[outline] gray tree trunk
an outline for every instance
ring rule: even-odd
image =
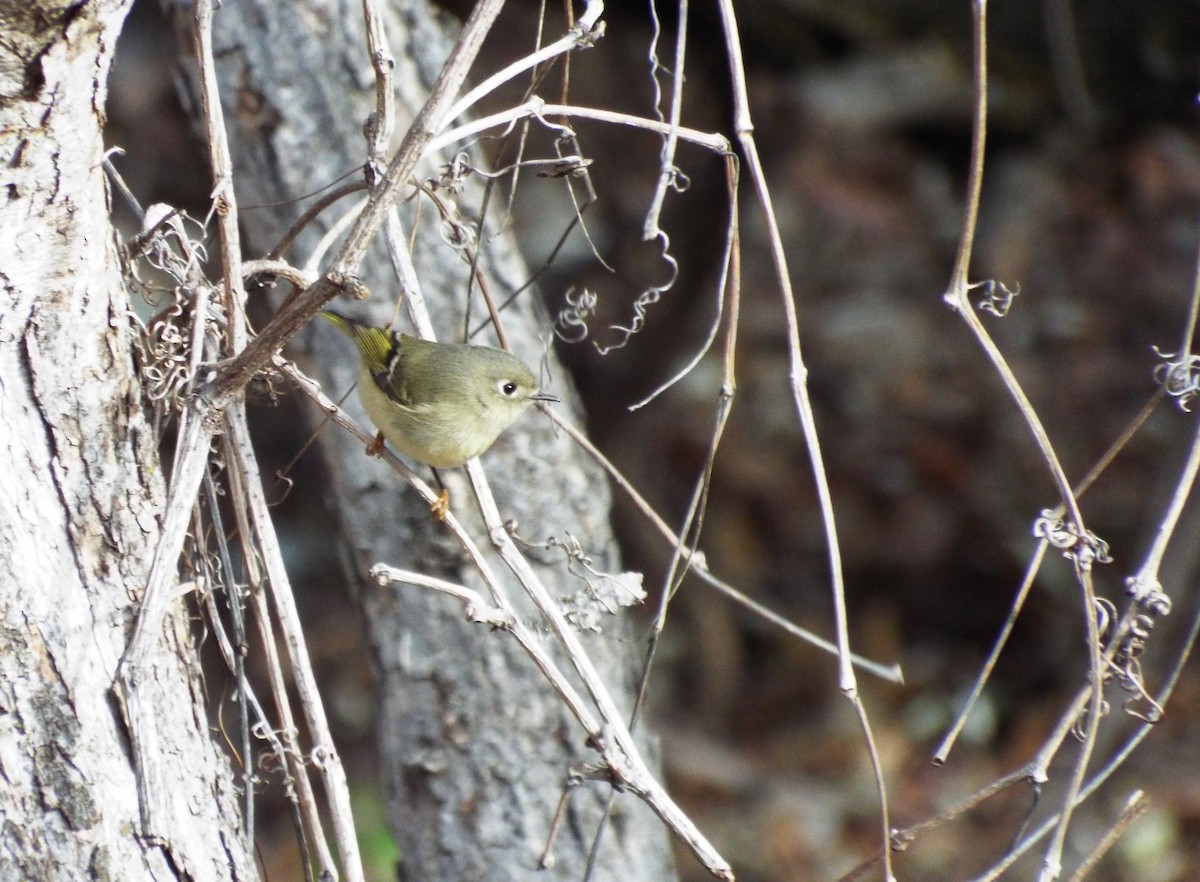
[[[402,878],[423,882],[532,879],[579,880],[609,790],[601,785],[579,788],[555,849],[556,869],[534,873],[568,768],[591,757],[580,729],[512,638],[465,623],[458,603],[414,588],[375,588],[363,575],[380,560],[478,586],[470,567],[422,502],[381,463],[364,455],[362,443],[328,427],[323,434],[333,480],[329,496],[339,512],[342,534],[358,582],[381,690],[379,726],[392,824],[402,855]],[[365,156],[364,124],[372,109],[372,73],[365,47],[360,4],[246,0],[225,4],[217,17],[216,52],[231,135],[240,205],[269,204],[298,197],[361,166]],[[603,474],[540,416],[531,412],[484,458],[504,515],[516,519],[521,536],[533,541],[576,536],[599,569],[614,571],[620,566],[608,523],[609,494]],[[452,43],[445,27],[424,2],[392,2],[388,34],[395,57],[399,134],[420,106]],[[674,878],[666,835],[660,823],[635,798],[619,798],[593,880],[660,881]],[[442,339],[460,338],[468,268],[439,237],[427,204],[413,257]],[[623,704],[631,703],[633,650],[620,621],[608,621],[604,633],[586,638],[589,651]],[[351,386],[355,368],[348,345],[324,326],[307,338],[315,357],[304,363],[335,398]],[[528,277],[510,237],[486,241],[482,265],[497,292],[513,290]],[[250,258],[270,250],[301,209],[289,206],[244,214]],[[387,324],[397,289],[381,256],[364,267],[363,278],[374,294],[369,305],[353,311]],[[525,298],[504,316],[514,349],[533,365],[539,358],[534,310]],[[567,572],[561,552],[534,553],[543,579],[566,595],[582,585]],[[468,520],[474,502],[465,484],[450,485],[456,513]],[[296,244],[289,257],[300,263],[334,210]],[[480,193],[470,182],[461,202],[477,207]],[[554,390],[562,395],[564,375],[555,367]],[[416,174],[428,178],[437,170],[424,162]],[[367,426],[355,399],[346,405]]]
[[[145,829],[127,734],[110,690],[155,549],[164,490],[157,444],[142,409],[133,356],[134,341],[102,167],[102,128],[108,70],[128,1],[0,3],[0,150],[3,184],[0,209],[0,453],[7,468],[0,484],[0,794],[0,878],[7,880],[257,879],[248,844],[242,838],[232,771],[210,731],[185,608],[176,605],[163,630],[154,676],[158,687],[176,699],[161,709],[157,729],[164,754],[180,760],[159,773],[169,785],[158,830]]]

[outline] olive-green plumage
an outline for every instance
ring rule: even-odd
[[[557,401],[553,396],[541,392],[531,370],[511,353],[490,347],[430,342],[382,328],[366,325],[328,310],[320,314],[353,339],[360,356],[358,387],[364,409],[388,442],[408,457],[436,468],[453,468],[485,452],[533,401]]]

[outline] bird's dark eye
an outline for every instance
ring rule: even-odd
[[[499,385],[500,392],[507,397],[511,397],[518,391],[518,386],[515,382],[507,380],[502,380]]]

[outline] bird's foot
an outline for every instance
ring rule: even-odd
[[[443,488],[439,493],[438,498],[430,505],[430,510],[435,519],[440,521],[444,520],[448,512],[450,499],[448,491]]]

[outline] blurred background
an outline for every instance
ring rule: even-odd
[[[971,116],[970,4],[873,0],[759,0],[738,5],[753,118],[795,284],[802,345],[842,543],[853,645],[860,654],[905,668],[905,686],[860,679],[888,778],[895,827],[918,822],[1029,760],[1087,675],[1080,593],[1066,561],[1049,560],[1016,626],[1012,642],[947,765],[936,769],[929,760],[1000,628],[1034,547],[1032,519],[1059,500],[1022,420],[964,325],[943,303],[962,219]],[[973,275],[1021,289],[1007,318],[984,320],[1038,411],[1072,481],[1079,480],[1154,396],[1155,351],[1179,351],[1200,249],[1200,4],[1045,2],[991,7],[989,151]],[[856,719],[838,689],[834,660],[759,620],[698,582],[686,581],[675,600],[651,696],[671,789],[747,882],[834,879],[874,852],[878,841],[877,800]],[[511,214],[549,318],[585,287],[599,298],[586,341],[557,346],[586,402],[592,439],[673,525],[681,520],[710,443],[722,365],[714,355],[648,408],[627,409],[689,361],[711,326],[725,226],[723,164],[693,147],[679,152],[688,187],[668,198],[663,218],[680,274],[625,346],[601,356],[594,344],[617,343],[639,293],[668,275],[657,249],[639,241],[643,217],[658,174],[658,142],[628,130],[583,123],[576,128],[598,197],[583,216],[597,255],[578,232],[555,249],[574,212],[561,180],[524,176]],[[763,604],[822,635],[833,636],[827,560],[809,462],[792,401],[784,317],[757,206],[742,202],[743,284],[734,411],[718,453],[702,546],[713,571]],[[336,562],[315,540],[325,521],[318,457],[299,454],[309,435],[297,401],[287,400],[257,420],[269,472],[286,468],[294,486],[276,485],[292,571],[308,605],[307,631],[355,790],[379,879],[393,878],[372,750],[373,699],[358,619]],[[1134,787],[1148,791],[1152,805],[1090,878],[1182,882],[1200,877],[1200,679],[1190,666],[1154,732],[1072,828],[1080,848],[1095,843]],[[155,3],[138,0],[125,29],[110,90],[109,143],[126,151],[116,164],[143,204],[164,201],[204,218],[210,185],[203,155],[174,85],[174,40]],[[1082,502],[1088,526],[1109,543],[1115,562],[1097,571],[1097,591],[1118,604],[1157,527],[1196,428],[1196,417],[1162,401]],[[610,3],[607,38],[571,59],[571,101],[648,116],[653,100],[646,58],[651,35],[645,4]],[[1020,785],[916,843],[896,863],[907,879],[967,879],[1002,855],[1034,798]],[[709,5],[692,4],[683,121],[692,128],[730,133],[731,95],[719,22]],[[1162,574],[1175,611],[1155,628],[1144,661],[1147,687],[1157,690],[1195,615],[1200,508],[1190,503]],[[628,565],[659,591],[670,551],[618,493],[614,516]],[[510,0],[480,63],[487,71],[532,50],[538,3]],[[264,860],[295,879],[289,821],[279,811],[277,846],[268,802],[262,819]],[[1135,720],[1107,728],[1096,754],[1103,759],[1131,732]],[[682,879],[706,878],[689,856],[680,857]],[[1030,878],[1038,858],[1019,864],[1012,878]],[[465,16],[466,0],[445,4],[447,16]]]

